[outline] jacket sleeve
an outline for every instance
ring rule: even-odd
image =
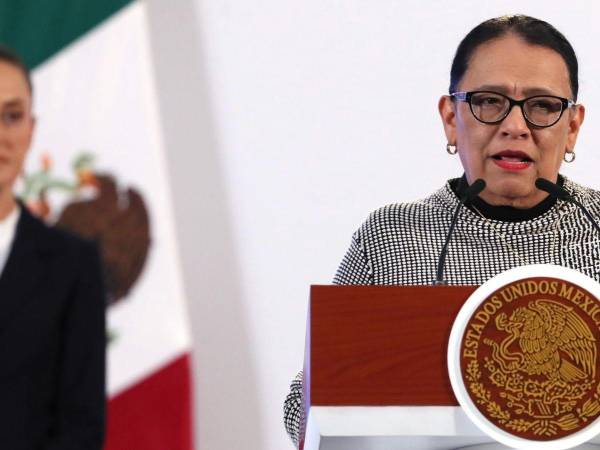
[[[77,266],[79,272],[65,311],[61,343],[61,355],[57,393],[57,417],[51,439],[43,450],[101,450],[104,444],[105,422],[105,358],[106,348],[105,309],[106,301],[100,261],[97,249],[94,245],[86,243],[82,248]]]
[[[284,405],[284,423],[286,431],[296,447],[299,445],[299,435],[301,427],[301,423],[304,419],[303,388],[303,373],[301,370],[290,384],[290,391],[285,400]]]

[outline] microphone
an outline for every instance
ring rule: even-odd
[[[542,190],[557,198],[567,201],[572,197],[567,190],[556,184],[549,181],[549,180],[542,178],[537,178],[535,182],[535,186],[540,190]]]
[[[540,190],[542,190],[559,199],[575,204],[586,216],[590,221],[598,233],[600,234],[600,227],[594,218],[589,211],[566,190],[560,186],[546,179],[542,178],[537,178],[535,182],[535,186]]]
[[[436,285],[442,285],[447,284],[443,277],[443,271],[449,243],[458,218],[458,214],[463,205],[469,203],[481,192],[485,189],[486,184],[483,179],[480,178],[476,180],[469,186],[467,188],[459,199],[459,203],[456,208],[451,222],[449,230],[446,236],[445,242],[440,255],[437,266],[436,279],[434,283]]]

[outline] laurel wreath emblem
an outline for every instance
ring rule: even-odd
[[[476,402],[484,408],[490,418],[496,419],[497,423],[507,429],[517,432],[531,432],[538,436],[551,437],[556,435],[559,430],[568,431],[581,427],[594,418],[600,413],[600,382],[596,385],[594,394],[580,408],[576,407],[577,400],[585,396],[592,386],[590,382],[575,386],[570,385],[558,386],[554,383],[524,378],[521,374],[506,374],[488,358],[485,358],[485,367],[489,373],[488,381],[499,388],[499,396],[507,400],[505,408],[493,400],[491,391],[485,387],[482,373],[478,361],[473,360],[467,365],[465,378],[468,383],[468,390]],[[563,413],[554,418],[549,419],[532,418],[525,407],[540,400],[544,394],[553,395],[552,399],[556,400],[556,404]],[[558,392],[557,387],[562,387],[564,391]],[[530,418],[516,417],[522,415],[529,416]]]

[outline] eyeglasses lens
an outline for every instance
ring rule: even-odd
[[[510,102],[505,96],[490,92],[482,92],[472,94],[470,101],[473,113],[480,121],[488,123],[494,123],[500,121],[508,114],[510,106]],[[542,127],[551,125],[557,121],[560,117],[563,106],[561,100],[553,97],[543,96],[536,96],[528,99],[523,106],[523,111],[526,117],[533,125]]]
[[[547,126],[556,122],[560,117],[562,110],[562,103],[559,99],[551,97],[544,97],[540,96],[538,97],[534,97],[525,102],[524,107],[525,116],[535,125],[542,126]]]

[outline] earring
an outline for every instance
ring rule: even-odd
[[[446,146],[446,150],[448,154],[453,155],[455,155],[456,154],[458,150],[456,145],[452,145],[448,143]]]
[[[574,161],[576,157],[575,152],[573,151],[566,151],[563,157],[563,159],[566,163],[570,163]],[[569,157],[567,157],[567,155],[572,155]]]

